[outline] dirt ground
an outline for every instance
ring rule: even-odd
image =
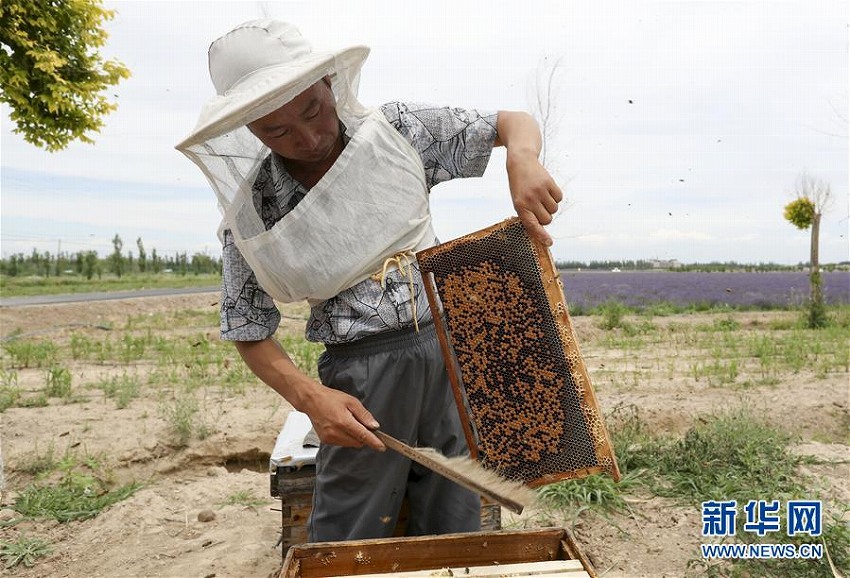
[[[157,410],[155,398],[142,396],[120,411],[96,389],[87,389],[74,404],[52,399],[48,407],[13,407],[0,414],[0,429],[6,481],[0,520],[9,519],[16,494],[33,479],[24,472],[28,460],[52,447],[59,453],[73,447],[93,456],[107,456],[116,481],[143,480],[143,489],[92,519],[78,522],[28,521],[0,529],[0,540],[14,540],[22,532],[48,539],[54,551],[31,568],[5,570],[11,576],[91,577],[140,576],[177,577],[276,576],[281,566],[279,502],[269,497],[268,457],[290,406],[259,382],[250,386],[245,394],[218,404],[211,436],[178,449],[168,442],[167,425]],[[706,386],[676,371],[670,378],[636,379],[629,386],[618,385],[623,373],[639,377],[642,363],[648,375],[667,355],[662,350],[638,358],[612,354],[597,343],[599,330],[588,317],[574,319],[580,344],[603,411],[622,405],[635,405],[656,431],[683,432],[699,414],[743,403],[762,410],[800,436],[797,452],[842,464],[809,464],[804,467],[834,497],[849,504],[847,427],[848,423],[848,373],[831,373],[824,377],[802,372],[773,385],[735,390]],[[598,516],[584,517],[572,529],[602,577],[685,576],[688,561],[699,557],[700,513],[659,497],[630,498],[631,515],[608,520]],[[22,307],[0,309],[0,332],[4,338],[20,327],[28,334],[44,333],[63,340],[73,330],[123,323],[128,317],[185,309],[214,311],[218,295],[210,294]],[[545,519],[533,511],[520,517],[503,514],[504,527],[527,527],[568,521]],[[74,383],[86,383],[110,371],[109,367],[81,364],[73,366]],[[19,370],[19,384],[25,389],[44,379],[42,370]],[[239,492],[250,494],[265,502],[258,505],[225,505],[227,498]],[[759,323],[784,313],[747,313],[738,318],[741,323]],[[657,323],[698,323],[699,316],[660,318]],[[212,511],[212,520],[199,522],[199,512]],[[300,332],[299,321],[287,320],[293,331]],[[214,339],[218,328],[210,327],[208,333]]]

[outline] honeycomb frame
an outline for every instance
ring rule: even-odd
[[[427,295],[433,316],[470,452],[487,468],[532,487],[604,472],[620,480],[616,459],[571,322],[562,283],[549,249],[527,235],[519,218],[513,218],[417,253]]]

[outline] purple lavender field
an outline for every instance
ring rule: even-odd
[[[658,271],[564,271],[562,275],[566,299],[570,309],[576,312],[586,311],[610,301],[616,301],[628,306],[642,307],[660,304],[697,308],[727,305],[731,307],[774,308],[796,307],[805,304],[809,291],[808,273],[802,272],[680,272]],[[822,272],[824,284],[824,299],[827,304],[850,304],[850,271]]]

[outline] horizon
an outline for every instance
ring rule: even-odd
[[[770,261],[745,261],[727,260],[697,261],[683,261],[677,258],[661,259],[654,257],[642,257],[626,259],[563,259],[552,256],[560,270],[573,270],[565,265],[580,265],[592,270],[594,264],[604,266],[634,264],[652,265],[652,268],[661,270],[682,267],[717,266],[748,267],[806,268],[811,266],[808,260],[794,263],[781,263]],[[30,258],[35,250],[41,257],[48,253],[51,260],[55,260],[58,254],[64,258],[74,257],[90,250],[94,250],[99,260],[108,260],[114,252],[114,248],[102,252],[95,249],[85,249],[73,251],[62,250],[60,243],[58,252],[49,251],[39,251],[36,246],[27,251],[21,251],[11,254],[0,254],[0,262],[5,263],[15,257]],[[176,260],[183,254],[190,259],[197,255],[220,261],[221,254],[214,254],[204,251],[195,251],[191,253],[187,250],[162,251],[155,247],[148,247],[141,238],[145,249],[147,262],[151,262],[154,250],[159,260]],[[842,261],[819,261],[819,268],[829,268],[850,266],[850,258]],[[136,262],[139,257],[137,250],[129,249],[122,252],[123,259],[131,258]],[[127,245],[124,238],[118,235],[125,247],[137,248],[137,244]]]

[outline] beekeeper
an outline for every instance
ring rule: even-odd
[[[482,176],[494,145],[507,147],[507,170],[513,203],[528,231],[546,244],[552,243],[545,230],[563,195],[539,160],[541,133],[532,117],[522,112],[488,112],[394,102],[372,109],[357,101],[358,79],[369,48],[356,46],[333,52],[313,51],[294,26],[272,19],[244,23],[213,42],[209,49],[209,71],[217,94],[204,106],[193,133],[176,147],[201,168],[215,192],[222,212],[223,272],[221,337],[233,343],[251,370],[297,409],[308,415],[320,440],[309,540],[330,541],[391,536],[405,495],[409,503],[408,535],[476,531],[480,525],[480,497],[390,451],[369,430],[380,428],[412,445],[433,447],[450,456],[468,453],[414,253],[437,243],[429,210],[430,187],[449,179]],[[275,302],[305,301],[312,307],[305,337],[326,345],[317,365],[321,384],[300,371],[273,336],[281,318]]]

